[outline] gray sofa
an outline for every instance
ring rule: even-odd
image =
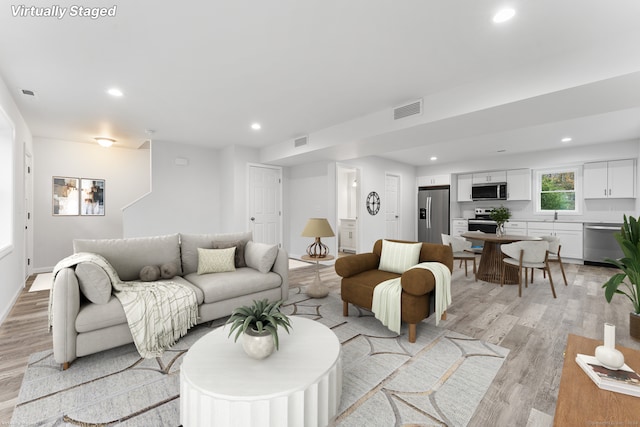
[[[288,255],[283,249],[272,248],[267,256],[256,248],[265,248],[265,245],[251,243],[251,232],[227,234],[179,234],[151,237],[121,239],[73,240],[74,253],[83,252],[97,253],[105,258],[115,269],[121,280],[130,281],[139,280],[142,267],[174,263],[179,273],[171,280],[189,285],[196,293],[199,306],[198,324],[230,315],[234,308],[251,303],[255,299],[279,300],[288,298]],[[77,276],[75,268],[62,268],[55,277],[52,294],[52,326],[54,359],[66,369],[74,359],[129,343],[133,341],[121,303],[108,289],[98,302],[94,294],[92,276],[84,274]],[[237,268],[233,271],[204,274],[198,274],[198,248],[210,249],[224,247],[234,242],[241,242],[247,245],[242,247],[252,253],[245,253],[246,263],[258,268],[263,272],[249,266]],[[269,265],[276,250],[274,265]]]

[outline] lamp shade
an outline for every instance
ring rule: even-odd
[[[301,236],[306,237],[331,237],[335,236],[335,235],[327,219],[325,218],[310,218],[302,232]]]

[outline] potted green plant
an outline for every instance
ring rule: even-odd
[[[511,216],[510,210],[502,205],[500,207],[492,210],[489,217],[497,223],[496,233],[499,237],[504,234],[504,223],[508,221]]]
[[[605,259],[606,262],[615,266],[622,271],[613,275],[603,286],[605,290],[605,299],[610,303],[614,294],[620,294],[625,296],[632,302],[633,310],[630,314],[630,335],[636,339],[640,339],[640,225],[636,218],[624,216],[624,222],[620,232],[614,235],[624,255],[621,259]]]
[[[234,342],[236,342],[239,336],[243,334],[243,348],[251,358],[261,359],[268,357],[275,350],[279,350],[278,327],[283,327],[288,333],[291,326],[289,318],[279,310],[284,300],[270,302],[266,299],[262,300],[254,300],[252,306],[244,306],[234,309],[230,317],[226,323],[231,325],[228,337],[235,331],[236,332]]]

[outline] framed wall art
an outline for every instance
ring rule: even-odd
[[[66,216],[79,215],[80,186],[79,185],[79,178],[63,177],[53,177],[52,202],[52,212],[54,216]]]
[[[95,179],[81,178],[81,185],[80,215],[87,216],[105,215],[104,193],[105,187],[105,179]]]

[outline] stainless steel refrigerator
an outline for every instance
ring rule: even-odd
[[[418,240],[422,242],[437,243],[442,243],[441,234],[449,234],[450,220],[450,186],[439,186],[437,187],[420,187],[418,194]]]

